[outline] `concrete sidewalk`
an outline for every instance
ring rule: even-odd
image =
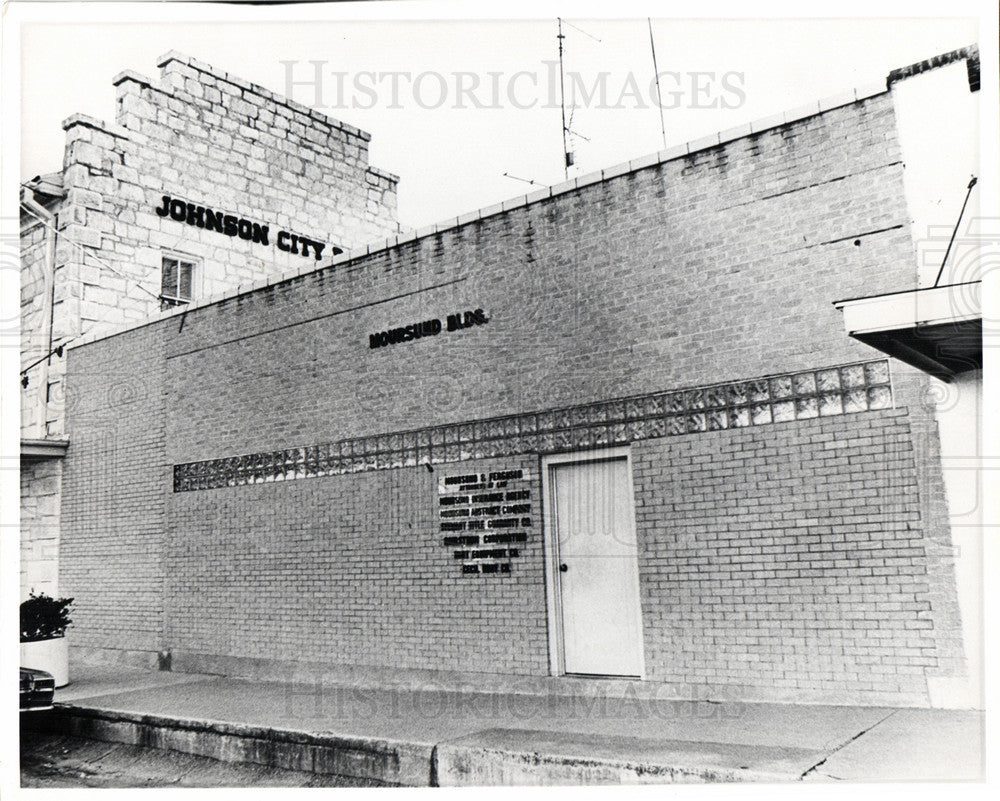
[[[45,724],[63,732],[104,740],[165,748],[224,760],[341,775],[403,785],[594,784],[735,781],[899,780],[976,781],[983,776],[983,716],[981,712],[783,704],[660,700],[654,687],[621,691],[621,686],[582,681],[579,692],[558,691],[547,695],[449,691],[428,685],[369,688],[326,682],[285,684],[189,674],[75,666],[74,682],[56,693],[57,713]]]

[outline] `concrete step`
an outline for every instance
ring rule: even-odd
[[[795,781],[825,757],[822,751],[798,748],[693,742],[554,731],[494,728],[439,743],[381,739],[157,715],[60,704],[50,714],[32,717],[30,723],[42,730],[103,741],[170,750],[231,763],[246,763],[279,769],[347,777],[398,786],[595,785],[647,783]]]

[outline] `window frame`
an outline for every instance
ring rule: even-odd
[[[164,310],[190,304],[198,298],[198,280],[201,270],[201,260],[191,255],[173,251],[163,250],[161,254],[160,290],[159,297],[161,310]],[[168,294],[165,290],[164,283],[166,262],[169,260],[175,262],[177,266],[176,294]],[[190,297],[186,298],[180,296],[182,270],[182,266],[190,266]]]

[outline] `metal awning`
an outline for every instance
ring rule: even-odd
[[[947,382],[952,381],[957,374],[982,368],[982,332],[981,281],[972,282],[837,301],[833,304],[843,312],[845,327],[849,336]]]

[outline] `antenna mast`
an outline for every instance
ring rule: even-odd
[[[654,70],[654,75],[657,93],[657,103],[659,110],[661,125],[661,132],[664,150],[667,146],[661,93],[660,90],[659,73],[656,60],[655,47],[651,22],[651,18],[647,17]]]
[[[568,149],[566,136],[567,132],[565,108],[564,81],[563,54],[563,40],[565,37],[562,31],[562,19],[557,17],[558,23],[558,31],[557,38],[559,47],[560,85],[560,97],[562,128],[562,137],[564,160],[564,175],[568,180],[568,168],[572,162],[572,155]]]

